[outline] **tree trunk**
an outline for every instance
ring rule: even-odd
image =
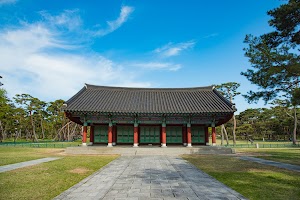
[[[236,133],[235,135],[236,127],[236,119],[234,113],[232,118],[233,120],[233,145],[236,145]],[[231,94],[230,96],[230,102],[232,103],[233,102],[233,98]],[[228,93],[230,93],[229,90]]]
[[[53,141],[57,141],[56,140],[58,137],[58,132],[56,128],[54,128],[55,134],[55,138],[54,136]]]
[[[19,129],[20,130],[16,132],[16,138],[15,136],[16,140],[20,137],[21,137],[21,131],[23,130]]]
[[[63,133],[63,141],[65,141],[67,137],[66,134],[66,129],[64,129],[62,133]]]
[[[68,127],[67,136],[67,141],[70,141],[70,124],[68,123],[67,129]]]
[[[229,141],[228,136],[226,129],[224,125],[222,125],[222,127],[224,131],[226,141],[227,145],[229,145]]]
[[[5,127],[4,126],[3,139],[4,140],[6,140],[7,136],[7,132]]]
[[[42,138],[44,141],[45,137],[43,124],[42,122],[43,120],[41,117],[41,123],[40,121],[41,124],[42,134]]]
[[[224,132],[223,132],[223,128],[221,127],[221,145],[223,146],[224,143]],[[223,125],[222,125],[223,126]]]
[[[0,138],[0,142],[2,142],[4,138],[4,132],[1,120],[0,121],[0,125],[1,133]]]
[[[32,131],[34,138],[34,140],[38,142],[38,141],[35,131],[35,127],[32,115],[32,112],[30,111],[29,110],[31,122],[32,127]]]
[[[236,128],[236,119],[234,114],[233,116],[233,144],[236,145],[236,136],[235,132]]]
[[[297,108],[298,107],[294,106],[294,123],[293,138],[293,144],[296,145],[297,141],[296,137],[297,127],[297,120],[298,122],[297,117]]]
[[[58,132],[57,135],[58,135],[60,140],[62,139],[62,135],[61,132],[64,132],[65,127],[69,125],[69,124],[73,122],[69,122],[63,126]],[[65,133],[63,133],[63,136],[65,136]]]
[[[30,135],[28,129],[26,127],[25,131],[26,129],[26,141],[28,141],[30,137]]]
[[[77,124],[75,124],[75,126],[72,132],[71,131],[71,135],[72,141],[76,132],[77,126]]]

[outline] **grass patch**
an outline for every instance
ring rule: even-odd
[[[236,157],[216,155],[184,155],[183,158],[187,160],[202,170],[243,195],[247,198],[255,200],[256,199],[270,199],[274,200],[279,199],[300,199],[300,192],[299,188],[300,182],[300,173],[294,172],[260,164],[247,161],[240,160]]]
[[[293,143],[290,141],[279,141],[273,140],[275,141],[271,141],[265,140],[267,141],[259,140],[254,140],[253,143],[254,146],[257,142],[260,145],[266,145],[266,146],[270,144],[274,146],[275,148],[277,144],[279,145],[288,144],[286,145],[291,144]],[[251,142],[247,140],[236,140],[236,144],[239,145],[249,145],[247,144],[251,145]],[[216,142],[217,145],[221,145],[221,138],[219,137],[217,137]],[[233,142],[231,138],[229,141],[229,145],[233,145]],[[212,144],[212,141],[210,137],[209,139],[209,143]],[[226,144],[226,140],[224,140],[224,145]],[[297,143],[298,145],[300,142],[299,140]]]
[[[30,148],[10,147],[0,147],[0,166],[16,163],[21,162],[37,159],[42,158],[48,157],[63,151],[62,149],[50,149]]]
[[[11,147],[34,148],[63,148],[75,146],[81,146],[82,142],[81,141],[65,142],[58,142],[44,141],[41,141],[37,142],[6,142],[0,143],[0,147]]]
[[[118,156],[90,156],[86,155],[84,156],[65,156],[62,159],[41,164],[29,167],[21,168],[16,170],[3,173],[0,174],[0,199],[10,200],[11,199],[51,199],[93,173],[116,158]]]
[[[241,153],[252,154],[256,157],[262,158],[264,159],[276,161],[286,163],[297,165],[299,165],[300,167],[300,148],[294,148],[292,149],[236,149],[235,148],[236,152]]]

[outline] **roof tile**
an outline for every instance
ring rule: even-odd
[[[68,103],[64,111],[70,112],[74,111],[97,112],[109,112],[113,113],[117,112],[134,113],[157,113],[161,114],[166,113],[182,113],[186,114],[203,113],[213,113],[217,112],[232,113],[236,110],[230,102],[226,99],[216,90],[212,87],[182,88],[136,88],[114,87],[87,85],[65,103]]]

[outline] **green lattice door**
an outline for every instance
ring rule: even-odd
[[[95,126],[94,131],[94,143],[107,143],[108,141],[108,126],[106,125],[101,125],[99,126]]]
[[[192,125],[192,131],[191,129],[192,135],[192,143],[204,143],[205,141],[205,134],[204,127],[199,126],[195,126],[193,127]]]
[[[182,143],[182,127],[180,126],[167,126],[166,132],[167,144],[178,143]]]
[[[160,126],[141,126],[140,129],[140,143],[143,144],[156,143],[160,143]]]
[[[117,126],[117,143],[133,143],[134,137],[134,127],[132,126]]]

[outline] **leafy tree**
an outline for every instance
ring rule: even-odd
[[[25,133],[27,133],[26,136],[26,140],[29,139],[30,135],[28,133],[29,133],[30,125],[30,120],[25,116],[27,115],[26,111],[22,108],[21,107],[19,108],[15,108],[13,112],[14,121],[13,125],[16,131],[16,134],[15,139],[22,137],[22,132]]]
[[[7,132],[9,128],[9,124],[12,122],[12,118],[13,106],[10,101],[7,97],[7,93],[5,89],[1,88],[0,89],[0,130],[1,128],[0,136],[0,140],[1,142],[6,138]]]
[[[35,141],[39,139],[52,138],[60,140],[67,140],[69,141],[78,138],[78,135],[80,135],[81,126],[67,119],[64,113],[61,109],[64,101],[60,99],[49,103],[40,100],[28,94],[17,94],[14,98],[14,103],[7,97],[7,93],[5,89],[0,88],[0,143],[4,140],[14,138],[15,141],[18,138],[26,138],[26,140],[31,139]]]
[[[258,130],[256,130],[256,126],[255,126],[258,121],[258,118],[260,114],[260,109],[247,109],[239,114],[237,117],[238,122],[237,129],[237,134],[246,136],[248,138],[253,138],[258,132]]]
[[[47,109],[47,111],[49,114],[48,120],[51,122],[52,128],[54,130],[55,134],[55,136],[57,135],[58,131],[65,123],[65,119],[64,114],[61,110],[62,105],[63,107],[64,101],[60,99],[49,103],[49,105]]]
[[[15,98],[14,98],[16,103],[20,105],[23,109],[24,108],[29,115],[31,124],[32,132],[35,141],[38,141],[38,138],[36,132],[36,121],[38,118],[37,116],[41,117],[41,114],[43,109],[46,105],[46,103],[42,101],[41,101],[37,98],[30,96],[32,95],[26,94],[20,94],[22,95],[17,94]],[[41,124],[42,122],[42,117],[41,119]],[[42,128],[42,123],[41,126]]]
[[[299,86],[300,80],[300,58],[299,54],[300,48],[300,0],[291,0],[287,3],[273,10],[267,12],[273,18],[269,21],[269,25],[275,28],[275,31],[256,37],[257,36],[247,35],[244,42],[248,44],[248,48],[245,48],[245,56],[248,57],[252,68],[242,73],[249,81],[259,87],[259,91],[249,91],[247,95],[243,95],[248,99],[249,102],[255,102],[262,98],[266,103],[278,97],[287,99],[294,106],[294,120],[293,143],[296,144],[297,118],[297,107],[300,102],[299,98],[300,94]]]
[[[272,140],[281,138],[286,139],[291,138],[290,132],[293,128],[293,119],[292,121],[293,113],[293,109],[277,104],[269,109],[265,108],[252,109],[248,109],[240,113],[237,117],[237,134],[247,137],[255,139],[265,139],[267,138]]]
[[[241,93],[236,90],[239,88],[240,84],[235,82],[228,82],[220,85],[216,85],[216,89],[223,95],[228,99],[229,99],[231,103],[233,103],[234,97],[240,94]],[[233,131],[233,143],[235,146],[236,142],[236,133],[235,135],[236,127],[236,119],[234,114],[232,118],[233,120],[233,128],[232,133]],[[221,126],[226,134],[226,130],[223,124],[222,127]],[[227,138],[227,145],[228,143],[228,136]],[[227,137],[227,134],[226,135]]]

